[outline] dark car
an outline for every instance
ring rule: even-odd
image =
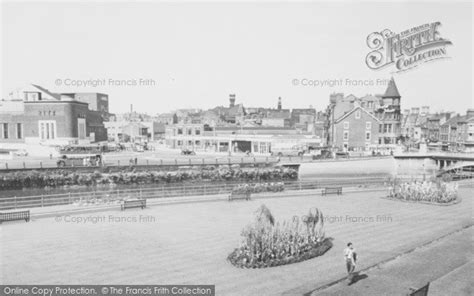
[[[313,155],[312,159],[314,160],[323,159],[328,159],[332,158],[332,154],[330,150],[321,150],[321,153],[317,155]]]
[[[349,158],[349,153],[347,152],[342,151],[338,151],[337,153],[336,151],[336,157],[339,158]]]
[[[194,155],[197,154],[193,151],[188,149],[184,149],[181,151],[181,155]]]

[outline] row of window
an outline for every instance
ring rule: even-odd
[[[56,114],[56,112],[54,111],[48,110],[50,111],[39,111],[39,116],[48,116],[46,115],[51,116],[55,116]]]
[[[3,123],[0,125],[1,129],[1,135],[2,139],[8,139],[10,138],[9,123]],[[21,123],[17,123],[16,125],[15,123],[16,129],[16,139],[22,139],[23,137],[23,126]]]
[[[44,140],[55,139],[56,137],[56,121],[39,121],[39,131],[40,139]]]
[[[183,131],[186,130],[187,135],[191,135],[193,134],[193,130],[192,128],[182,129],[184,128],[179,128],[177,129],[177,133],[178,135],[182,135],[184,134]],[[201,130],[199,129],[194,129],[194,135],[199,135],[201,134]]]
[[[366,122],[366,128],[367,130],[371,130],[372,126],[372,122]],[[349,122],[344,122],[343,125],[345,130],[349,129]]]
[[[349,139],[349,131],[347,130],[343,132],[343,139],[344,141],[348,141]],[[366,141],[370,141],[371,139],[371,133],[370,131],[366,131],[365,135],[365,139]]]

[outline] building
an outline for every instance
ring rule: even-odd
[[[427,127],[428,131],[427,136],[427,141],[431,143],[436,143],[440,141],[440,136],[441,132],[440,130],[442,125],[451,118],[453,114],[449,112],[442,112],[444,113],[439,113],[430,115],[427,119]]]
[[[285,142],[301,146],[321,146],[321,139],[309,134],[302,134],[293,128],[271,127],[265,127],[259,126],[255,127],[231,126],[222,126],[212,127],[207,125],[197,124],[177,124],[166,126],[166,133],[165,135],[167,147],[175,149],[188,149],[196,151],[235,153],[242,153],[249,152],[257,154],[266,154],[271,153],[273,144]]]
[[[104,124],[107,130],[108,141],[123,142],[151,142],[160,140],[164,138],[165,132],[165,128],[166,124],[152,120],[143,121],[137,120],[132,121],[123,119],[121,120],[116,120],[105,122]]]
[[[359,98],[351,94],[346,97],[341,93],[335,93],[330,95],[330,103],[326,111],[327,117],[327,123],[325,124],[328,145],[342,149],[346,149],[350,150],[354,149],[358,150],[364,147],[368,147],[365,138],[365,134],[362,130],[353,132],[353,144],[344,140],[344,133],[336,134],[338,125],[341,123],[341,118],[345,118],[346,115],[357,110],[362,114],[369,113],[373,118],[377,118],[378,122],[372,122],[377,125],[377,133],[371,133],[370,138],[370,143],[375,142],[379,147],[385,146],[389,147],[393,146],[399,142],[402,134],[401,127],[401,116],[400,105],[401,97],[393,77],[389,83],[385,92],[383,95],[369,95]],[[355,136],[361,136],[361,141],[354,142]],[[346,134],[350,134],[350,128]]]
[[[468,109],[465,115],[462,116],[458,114],[458,115],[452,117],[442,124],[439,129],[439,139],[441,143],[442,150],[446,151],[459,152],[474,152],[474,109]]]
[[[104,119],[104,121],[108,121],[111,114],[109,112],[109,99],[107,94],[101,93],[62,93],[61,98],[65,97],[73,99],[78,101],[87,103],[90,110],[100,112],[100,113]]]
[[[42,87],[32,84],[11,93],[9,100],[4,100],[0,101],[0,143],[4,148],[11,144],[30,144],[53,145],[85,144],[107,140],[107,133],[103,123],[103,118],[101,112],[89,109],[89,104],[85,102],[79,101],[69,96],[63,96],[53,93]]]
[[[422,139],[426,139],[427,135],[427,120],[430,115],[429,110],[429,106],[421,106],[421,113],[419,107],[412,107],[411,110],[409,109],[404,110],[402,114],[402,120],[401,133],[404,138],[405,142],[411,144],[418,144]]]
[[[359,106],[337,119],[334,124],[334,143],[336,147],[342,147],[344,151],[368,151],[370,147],[377,146],[379,143],[379,137],[381,122],[379,119],[362,107]]]

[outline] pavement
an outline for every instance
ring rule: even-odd
[[[472,277],[474,270],[472,243],[473,230],[472,226],[446,236],[393,259],[362,271],[358,271],[353,284],[349,285],[346,280],[342,280],[327,288],[319,288],[305,295],[319,296],[332,295],[403,295],[409,293],[409,287],[420,288],[430,281],[429,295],[474,295],[474,283]],[[364,260],[361,253],[359,259]]]
[[[229,202],[221,200],[196,203],[163,204],[143,209],[133,209],[122,211],[117,207],[106,212],[86,213],[69,213],[56,217],[34,218],[29,224],[22,221],[3,223],[0,227],[0,283],[8,284],[216,284],[217,295],[304,295],[323,287],[336,289],[338,285],[327,286],[345,276],[342,252],[347,241],[353,242],[360,255],[358,270],[367,270],[368,277],[348,288],[361,288],[373,278],[370,268],[384,262],[388,263],[393,259],[413,252],[418,248],[472,226],[472,188],[461,188],[459,192],[463,202],[448,206],[439,206],[402,202],[383,199],[380,191],[347,193],[341,196],[321,196],[317,194],[283,196],[279,198],[268,198]],[[262,269],[239,269],[226,260],[229,253],[239,245],[241,231],[253,218],[254,213],[262,203],[270,209],[277,221],[288,220],[295,215],[305,215],[311,207],[318,207],[325,215],[325,234],[333,239],[333,247],[322,256],[294,264]],[[414,270],[405,276],[413,281],[404,280],[396,289],[403,295],[409,285],[417,287],[425,281],[433,281],[433,287],[439,286],[469,267],[462,267],[466,257],[472,255],[469,248],[454,243],[452,256],[445,261],[457,263],[447,267],[443,265],[431,272],[433,264],[423,266],[421,271],[414,267],[397,269]],[[456,285],[462,292],[466,288]],[[401,275],[393,276],[395,282]]]

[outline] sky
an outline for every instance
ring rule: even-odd
[[[2,63],[1,96],[6,99],[10,91],[31,83],[40,85],[54,92],[100,92],[109,94],[110,111],[114,113],[128,112],[132,103],[134,110],[151,114],[163,113],[182,108],[208,108],[229,103],[229,94],[236,94],[236,102],[248,107],[276,107],[278,98],[282,98],[283,108],[304,108],[312,106],[318,110],[326,109],[331,93],[338,92],[359,97],[368,94],[382,94],[385,90],[387,80],[393,76],[401,94],[402,109],[427,105],[434,111],[454,111],[465,114],[466,108],[474,108],[472,66],[473,38],[472,3],[436,2],[277,2],[177,2],[25,2],[3,1],[1,5],[1,51]],[[389,29],[397,33],[423,24],[441,21],[440,36],[453,42],[451,46],[446,47],[449,58],[423,64],[409,71],[393,73],[394,67],[377,70],[368,69],[365,60],[370,50],[365,41],[370,33]]]

